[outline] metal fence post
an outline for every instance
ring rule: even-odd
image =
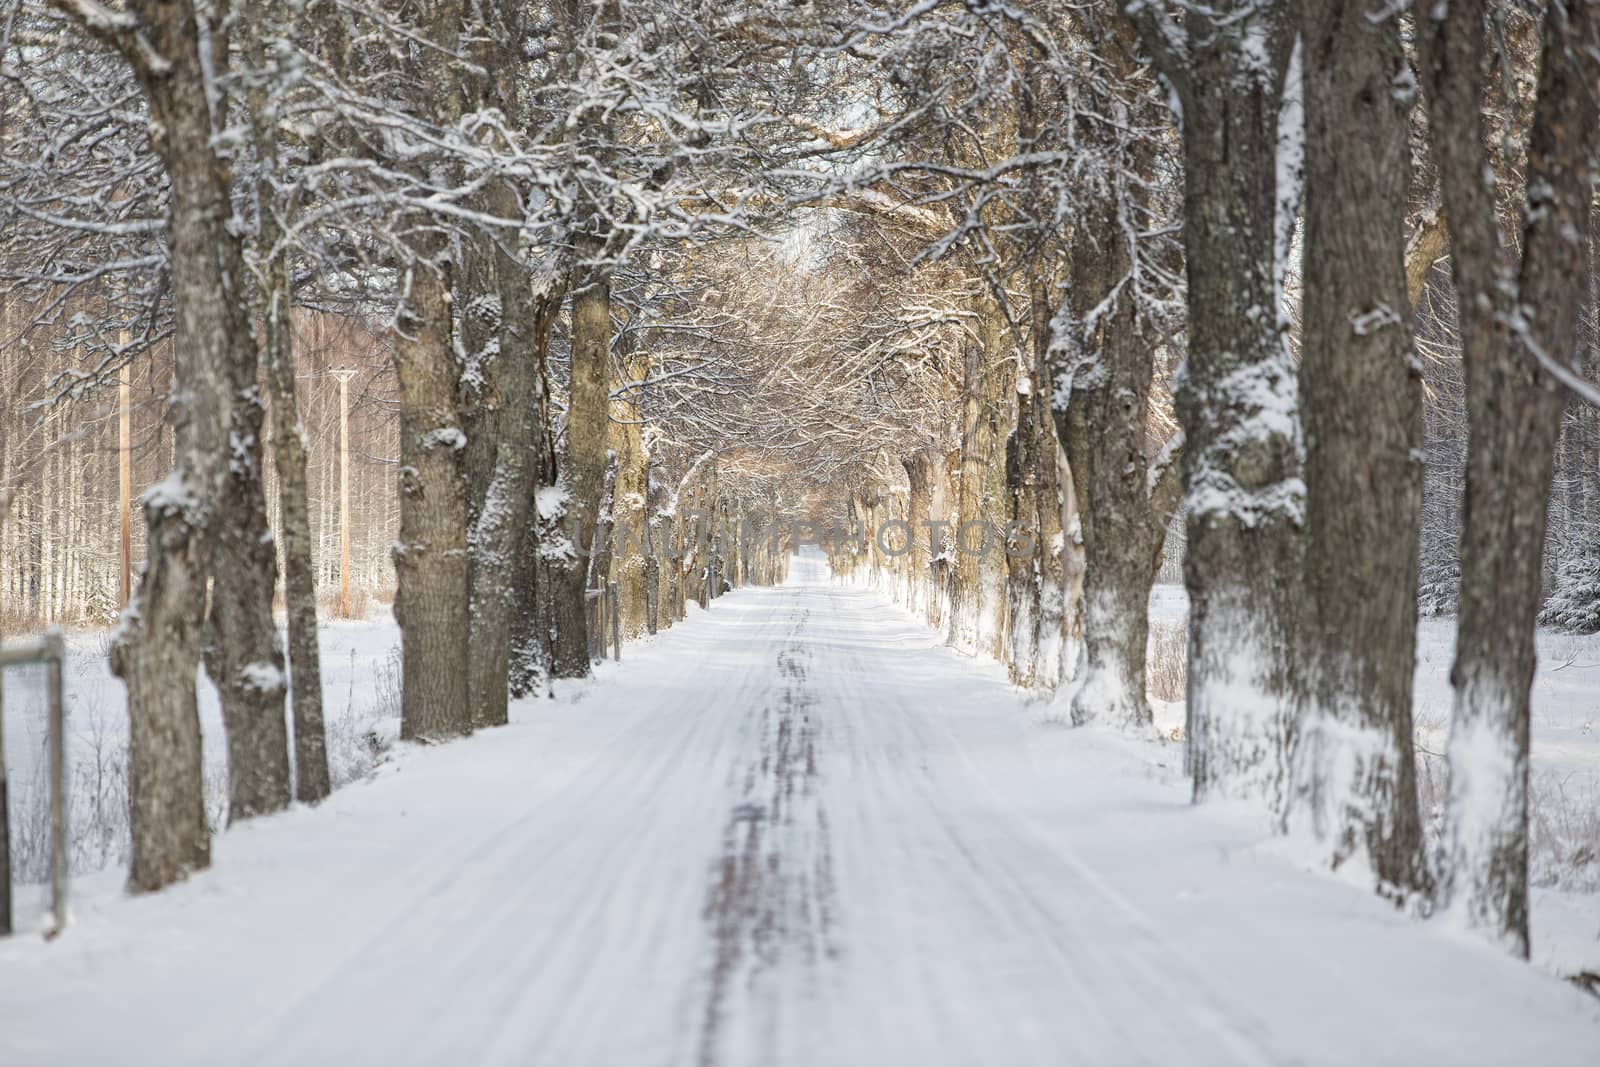
[[[48,753],[52,903],[54,927],[47,936],[52,937],[64,930],[67,920],[68,858],[65,722],[63,684],[65,641],[61,630],[56,626],[41,638],[32,638],[0,647],[0,669],[20,664],[43,663],[47,671],[48,697]],[[4,768],[0,765],[0,934],[12,930],[9,849],[9,829],[5,816],[6,788]],[[0,737],[0,763],[3,763],[3,737]]]
[[[62,931],[67,923],[68,858],[64,701],[63,690],[64,637],[60,627],[54,627],[46,635],[49,707],[49,755],[50,759],[52,908],[54,915],[55,933]]]
[[[0,670],[0,936],[9,935],[13,931],[12,920],[10,854],[7,781],[5,768],[3,678],[3,670]]]
[[[610,622],[613,650],[613,658],[620,663],[621,658],[620,647],[620,613],[618,609],[618,587],[616,582],[609,582],[606,588],[606,598],[608,602],[610,614]]]

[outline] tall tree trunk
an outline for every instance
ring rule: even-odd
[[[1304,610],[1296,634],[1297,695],[1285,820],[1287,828],[1319,842],[1323,861],[1336,868],[1351,861],[1369,866],[1381,889],[1401,895],[1423,888],[1426,879],[1413,750],[1412,700],[1417,616],[1416,591],[1422,495],[1422,379],[1411,338],[1404,224],[1409,186],[1408,101],[1392,91],[1407,75],[1397,15],[1379,19],[1339,0],[1310,0],[1301,7],[1306,131],[1305,238],[1301,380],[1307,481]]]
[[[403,635],[402,737],[434,741],[469,733],[473,723],[468,697],[469,603],[467,489],[463,469],[464,435],[457,424],[457,364],[453,353],[448,256],[430,221],[418,219],[411,240],[412,261],[396,324],[395,355],[401,410],[400,531],[393,551],[397,580],[395,614]]]
[[[269,92],[268,76],[281,77],[268,47],[269,34],[282,28],[274,18],[270,0],[252,0],[249,51],[256,75],[249,100],[253,134],[260,160],[256,188],[260,214],[257,247],[260,282],[257,313],[264,330],[262,350],[271,415],[273,454],[277,474],[279,510],[277,526],[283,553],[296,800],[314,804],[329,795],[330,779],[326,751],[322,685],[305,439],[294,385],[293,306],[289,258],[281,216],[290,206],[273,184],[279,169],[275,96]]]
[[[531,274],[513,253],[496,245],[496,270],[502,314],[499,331],[497,448],[486,497],[474,521],[473,652],[469,690],[476,726],[500,725],[507,722],[513,623],[519,593],[514,584],[519,570],[514,554],[529,524],[540,466],[540,444],[546,439],[538,336],[541,316]],[[516,200],[508,191],[496,208],[502,214],[517,210]],[[529,580],[539,582],[536,568]]]
[[[564,298],[565,286],[547,278],[547,287],[534,298],[529,356],[532,393],[527,476],[532,496],[516,546],[512,585],[516,595],[511,626],[510,696],[522,697],[532,692],[541,676],[549,675],[553,642],[553,576],[556,572],[548,555],[554,547],[565,543],[559,525],[565,510],[556,500],[558,480],[551,432],[547,358],[550,333]]]
[[[980,564],[976,545],[968,539],[982,527],[982,490],[985,460],[984,445],[986,420],[983,405],[984,350],[981,344],[968,340],[963,353],[963,395],[958,484],[948,541],[946,642],[952,647],[969,655],[977,650],[978,587]]]
[[[1154,366],[1153,343],[1143,335],[1131,292],[1115,297],[1131,268],[1131,254],[1118,221],[1122,205],[1107,201],[1099,215],[1074,238],[1070,293],[1077,353],[1067,359],[1068,402],[1063,435],[1074,477],[1084,555],[1083,637],[1070,717],[1078,726],[1099,720],[1130,730],[1150,729],[1153,722],[1145,691],[1150,542],[1156,534],[1150,513],[1145,445],[1147,409]]]
[[[1039,499],[1037,451],[1041,444],[1043,415],[1031,379],[1017,392],[1018,416],[1007,445],[1006,462],[1009,508],[1006,547],[1008,574],[1008,669],[1012,683],[1021,686],[1033,686],[1036,680],[1036,651],[1038,647],[1041,597],[1040,548],[1037,541]]]
[[[643,390],[650,373],[650,356],[634,339],[622,356],[623,381],[619,385],[626,391],[610,404],[609,438],[618,463],[612,516],[618,534],[611,573],[618,586],[620,629],[624,640],[635,640],[648,631],[647,567],[646,562],[648,471],[649,458],[643,446]]]
[[[1188,442],[1183,452],[1188,544],[1185,574],[1190,601],[1187,754],[1196,802],[1215,797],[1247,798],[1280,808],[1290,680],[1287,667],[1299,567],[1303,495],[1295,374],[1279,319],[1279,274],[1287,247],[1279,248],[1278,126],[1283,84],[1294,34],[1287,6],[1228,0],[1186,12],[1184,49],[1154,4],[1137,9],[1142,39],[1180,102],[1186,175],[1183,225],[1188,311],[1188,372],[1175,401]]]
[[[205,656],[207,672],[218,687],[227,737],[230,797],[229,822],[284,809],[292,796],[284,697],[287,689],[283,656],[272,614],[276,577],[276,546],[266,518],[266,502],[261,470],[263,407],[256,380],[257,362],[255,344],[251,342],[233,347],[229,369],[233,396],[230,421],[228,474],[218,502],[222,519],[215,526],[214,575]]]
[[[403,218],[402,290],[396,316],[395,358],[400,400],[400,532],[393,550],[397,580],[395,614],[402,631],[402,738],[436,741],[471,732],[473,718],[468,686],[470,653],[469,493],[464,471],[467,439],[460,426],[459,396],[462,368],[456,356],[453,308],[456,277],[448,235],[440,220],[420,211]],[[445,56],[457,47],[466,16],[463,0],[436,0],[421,7],[422,28],[440,51],[414,50],[405,57],[403,71],[416,86],[415,108],[428,120],[450,126],[466,111],[465,73]],[[440,161],[418,161],[431,182]]]
[[[955,526],[949,533],[950,551],[948,644],[969,655],[982,654],[1003,661],[1004,624],[1006,613],[1006,530],[1005,441],[1010,430],[1007,399],[1014,379],[1014,364],[1005,343],[1005,321],[997,303],[986,295],[978,301],[977,341],[967,351],[964,376],[963,432]]]
[[[592,260],[602,251],[602,241],[590,237],[580,245],[579,264],[573,269],[571,314],[572,328],[570,391],[566,425],[566,450],[563,477],[566,493],[565,529],[575,548],[572,557],[562,562],[556,580],[558,601],[553,669],[556,677],[582,677],[589,673],[585,599],[605,468],[610,372],[611,305],[609,271]]]
[[[291,777],[284,703],[287,687],[282,650],[271,611],[277,575],[276,544],[267,520],[267,504],[262,471],[262,431],[265,413],[258,384],[258,352],[243,303],[230,306],[229,333],[237,340],[230,346],[227,373],[233,395],[230,410],[228,471],[220,499],[221,522],[217,523],[210,619],[204,651],[207,672],[218,687],[227,739],[230,799],[229,822],[282,810],[291,800]],[[268,277],[284,287],[270,297],[288,315],[287,267],[268,267]],[[262,240],[277,243],[277,220],[271,217],[275,196],[263,200]],[[223,250],[224,268],[244,278],[242,248],[236,242],[231,253]],[[280,321],[270,326],[269,342],[287,346]],[[256,122],[258,132],[266,132],[266,116]],[[226,51],[226,43],[216,39],[214,47]],[[254,39],[248,45],[260,57]]]
[[[928,614],[932,580],[930,571],[931,547],[929,523],[931,519],[932,467],[929,451],[919,450],[902,459],[908,480],[909,488],[907,520],[911,530],[906,562],[908,580],[906,609],[915,615],[926,618]]]
[[[1006,657],[1008,601],[1008,495],[1006,475],[1006,445],[1017,412],[1014,397],[1018,368],[1004,312],[997,300],[987,299],[981,302],[980,336],[983,343],[985,368],[982,383],[982,416],[976,437],[982,457],[981,515],[984,548],[979,555],[977,636],[978,652],[1004,664]]]
[[[130,723],[129,790],[132,851],[128,887],[137,892],[157,890],[209,864],[210,833],[204,807],[201,746],[195,687],[212,544],[210,531],[227,474],[228,415],[233,395],[228,376],[234,346],[250,343],[248,329],[238,332],[247,295],[232,288],[243,275],[238,239],[226,228],[232,213],[226,171],[216,156],[205,72],[200,55],[201,28],[193,4],[136,0],[127,8],[130,21],[106,18],[87,27],[116,46],[132,67],[151,110],[151,142],[169,174],[170,190],[168,228],[178,343],[174,346],[177,470],[145,494],[147,563],[112,644],[111,667],[127,686]]]
[[[518,357],[504,348],[505,320],[497,268],[499,235],[479,233],[462,240],[452,303],[461,362],[458,408],[465,441],[461,459],[467,495],[468,565],[470,636],[467,669],[467,700],[474,727],[504,724],[507,715],[509,660],[509,610],[504,539],[502,535],[514,518],[501,454],[516,451],[512,442],[501,435],[508,419],[503,409],[502,378],[508,363]],[[499,185],[483,190],[475,205],[489,215],[501,207],[516,211],[516,196],[499,196],[505,187]],[[510,270],[519,271],[512,257]]]
[[[1529,696],[1535,665],[1534,625],[1541,592],[1541,557],[1554,449],[1564,398],[1556,381],[1575,352],[1586,261],[1582,235],[1589,220],[1600,128],[1593,87],[1600,72],[1600,13],[1592,3],[1551,4],[1546,11],[1538,93],[1529,145],[1521,265],[1512,283],[1497,222],[1482,120],[1484,0],[1463,0],[1418,19],[1426,91],[1430,100],[1433,156],[1440,172],[1460,315],[1469,426],[1457,647],[1452,673],[1454,711],[1449,749],[1451,774],[1436,891],[1438,907],[1522,957],[1528,953],[1527,901]]]
[[[303,803],[317,803],[330,792],[323,709],[319,637],[307,473],[307,450],[295,395],[291,323],[287,308],[288,286],[287,263],[278,257],[274,263],[272,288],[281,294],[282,311],[274,300],[264,317],[266,333],[264,348],[273,421],[273,444],[278,483],[291,684],[291,714],[293,726],[296,799]]]

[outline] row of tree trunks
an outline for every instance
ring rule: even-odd
[[[1063,538],[1063,467],[1047,400],[1034,383],[1050,380],[1043,356],[1051,310],[1045,293],[1033,309],[1039,319],[1026,374],[1018,374],[1016,354],[1008,344],[1008,328],[997,304],[985,302],[976,332],[979,343],[965,348],[963,443],[950,458],[931,447],[914,450],[893,464],[880,454],[862,473],[861,488],[852,495],[845,530],[835,532],[831,558],[836,575],[889,593],[896,601],[943,633],[951,646],[1005,662],[1018,684],[1052,688],[1059,683],[1077,598],[1068,583],[1074,546]]]

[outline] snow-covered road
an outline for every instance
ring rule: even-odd
[[[1044,725],[995,670],[960,659],[877,594],[832,585],[816,559],[803,556],[788,587],[735,592],[555,701],[524,702],[512,726],[402,759],[322,805],[234,830],[219,839],[214,870],[160,896],[130,901],[91,885],[69,934],[51,945],[27,936],[0,946],[0,1064],[543,1065],[676,1065],[1379,1064],[1594,1064],[1600,1054],[1600,1000],[1401,915],[1343,883],[1295,869],[1247,815],[1189,808],[1175,769],[1179,751]]]

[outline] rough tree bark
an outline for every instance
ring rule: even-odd
[[[226,329],[229,339],[225,370],[231,392],[226,473],[218,500],[219,521],[214,524],[211,603],[203,648],[206,671],[218,688],[227,742],[230,822],[280,810],[289,804],[292,790],[284,700],[287,688],[283,654],[271,610],[277,578],[275,536],[268,524],[262,465],[262,430],[266,411],[258,382],[259,354],[249,314],[253,301],[234,300],[228,303]],[[245,278],[242,240],[233,237],[216,254],[221,268],[232,278]],[[228,46],[222,28],[214,25],[203,32],[212,39],[213,65],[225,65]],[[211,76],[221,77],[226,71],[215,69]]]
[[[906,570],[908,578],[906,609],[915,615],[926,618],[928,614],[931,589],[931,546],[929,524],[931,519],[932,469],[929,451],[920,449],[902,459],[909,485],[908,506],[908,521],[912,530],[906,561]]]
[[[564,526],[574,551],[554,566],[555,598],[553,672],[556,677],[583,677],[590,672],[585,601],[605,467],[610,371],[611,310],[609,269],[594,260],[603,250],[603,238],[587,234],[579,243],[578,262],[573,269],[571,284],[571,372],[566,424],[563,481],[566,494]]]
[[[1554,450],[1564,398],[1557,381],[1575,353],[1586,261],[1584,244],[1600,137],[1594,86],[1600,74],[1600,10],[1591,2],[1552,3],[1546,10],[1537,99],[1529,142],[1520,266],[1510,270],[1496,218],[1483,116],[1486,0],[1462,0],[1430,8],[1417,22],[1424,86],[1429,100],[1433,157],[1439,169],[1460,317],[1469,427],[1456,656],[1451,675],[1455,702],[1449,750],[1451,774],[1436,889],[1436,907],[1522,957],[1528,953],[1527,897],[1529,696],[1535,664],[1534,627],[1541,591],[1541,557]]]
[[[498,276],[498,241],[515,237],[480,232],[462,237],[453,276],[455,280],[452,297],[460,372],[457,405],[465,442],[461,456],[466,498],[470,635],[467,668],[467,700],[473,727],[499,725],[506,721],[509,656],[509,595],[505,536],[515,518],[510,512],[520,503],[509,496],[507,478],[513,443],[501,435],[511,416],[503,408],[502,375],[515,357],[502,345],[507,325]],[[488,214],[499,208],[517,209],[516,196],[499,182],[481,191],[474,206]]]
[[[985,366],[983,346],[968,339],[963,354],[961,429],[958,483],[953,510],[953,527],[948,536],[946,640],[950,646],[970,655],[977,650],[977,628],[979,559],[962,540],[981,524],[982,485],[984,474],[984,416],[982,391]]]
[[[402,737],[436,741],[471,732],[472,716],[468,700],[469,594],[467,530],[467,490],[463,468],[464,435],[457,424],[457,365],[453,354],[448,251],[429,220],[415,218],[403,302],[397,314],[394,348],[401,409],[400,530],[393,552],[397,581],[395,616],[401,627],[403,664]]]
[[[1410,182],[1409,98],[1393,90],[1409,73],[1396,15],[1375,19],[1364,7],[1335,0],[1306,0],[1301,7],[1306,134],[1304,254],[1300,388],[1306,451],[1306,548],[1303,611],[1296,630],[1296,705],[1285,816],[1285,828],[1319,843],[1322,860],[1334,869],[1351,862],[1369,867],[1382,892],[1404,898],[1427,881],[1415,776],[1412,711],[1417,609],[1416,594],[1422,495],[1422,379],[1411,337],[1404,223]]]
[[[950,544],[948,644],[967,655],[982,654],[1003,662],[1006,607],[1006,528],[1005,441],[1010,430],[1008,397],[1014,377],[1014,366],[1005,342],[1005,319],[997,303],[986,294],[977,301],[976,334],[965,354],[963,423],[955,523],[948,535]]]
[[[1058,418],[1073,472],[1084,555],[1083,636],[1070,713],[1075,725],[1104,721],[1128,730],[1147,731],[1154,727],[1145,687],[1151,559],[1159,554],[1169,515],[1152,506],[1151,470],[1146,456],[1148,410],[1158,342],[1139,303],[1136,235],[1144,226],[1154,147],[1103,118],[1121,104],[1139,116],[1138,125],[1159,128],[1154,83],[1136,60],[1133,22],[1117,12],[1089,7],[1077,15],[1083,32],[1091,36],[1117,89],[1111,101],[1079,109],[1073,118],[1079,143],[1094,145],[1116,163],[1120,176],[1088,190],[1069,245],[1067,320],[1055,342],[1057,394],[1067,401]]]
[[[238,242],[225,226],[232,213],[227,173],[216,156],[205,72],[200,53],[201,28],[192,2],[132,1],[122,13],[66,0],[56,5],[84,22],[90,31],[114,45],[132,67],[151,111],[151,144],[168,171],[170,186],[168,229],[178,340],[174,348],[177,470],[145,494],[147,563],[111,646],[111,667],[127,686],[130,723],[129,790],[132,848],[128,887],[136,892],[157,890],[209,864],[210,833],[204,808],[200,733],[195,690],[211,547],[209,532],[226,472],[227,421],[232,395],[227,375],[235,314],[247,297],[232,287],[243,276]]]
[[[515,596],[510,640],[509,693],[516,697],[526,696],[550,670],[552,645],[552,567],[546,550],[562,541],[559,526],[562,510],[553,500],[558,481],[551,427],[547,362],[550,333],[564,298],[565,288],[557,279],[547,279],[547,288],[534,298],[530,341],[531,409],[532,431],[526,442],[529,452],[527,477],[533,498],[526,513],[513,558],[514,574],[512,581]]]
[[[977,639],[979,653],[1003,663],[1006,659],[1008,603],[1008,494],[1006,474],[1006,445],[1017,412],[1014,398],[1019,369],[1005,313],[998,301],[989,298],[981,302],[980,335],[983,344],[985,371],[982,381],[983,414],[975,438],[983,458],[980,511],[984,549],[979,553]]]
[[[1187,760],[1197,802],[1214,797],[1248,798],[1281,807],[1290,634],[1295,610],[1303,503],[1295,375],[1279,319],[1278,122],[1294,30],[1287,5],[1262,5],[1248,0],[1188,8],[1182,35],[1155,4],[1133,9],[1143,43],[1180,102],[1186,176],[1183,225],[1188,309],[1188,371],[1175,403],[1187,438],[1183,454],[1188,544],[1185,574],[1190,601],[1189,678],[1187,692]]]
[[[455,355],[452,298],[455,275],[449,241],[440,221],[418,210],[403,218],[401,263],[403,283],[397,310],[394,347],[400,402],[400,530],[393,551],[397,580],[395,614],[402,631],[402,737],[434,741],[470,733],[473,712],[468,700],[469,610],[468,492],[463,467],[466,438],[459,425],[458,395],[461,368]],[[464,112],[462,85],[444,55],[455,48],[464,15],[461,0],[442,0],[425,6],[422,13],[430,36],[445,53],[421,52],[411,72],[420,95],[416,103],[430,120],[449,125]]]
[[[468,687],[476,727],[507,723],[514,618],[520,593],[515,585],[520,569],[515,554],[530,523],[540,466],[540,447],[545,439],[537,334],[541,318],[532,275],[514,252],[497,244],[495,252],[501,318],[499,328],[497,447],[484,501],[473,524],[474,565],[472,598],[473,654]],[[495,212],[510,213],[519,209],[515,195],[503,188]],[[536,569],[526,578],[536,586],[528,592],[537,599],[539,576]]]
[[[266,44],[271,31],[279,28],[268,0],[252,0],[250,56],[257,73],[250,100],[252,130],[258,157],[256,196],[260,213],[257,236],[258,316],[263,326],[262,354],[271,413],[271,436],[278,479],[279,529],[283,553],[296,800],[313,804],[328,796],[331,781],[327,764],[314,567],[313,563],[306,445],[294,384],[293,331],[290,261],[281,216],[289,207],[274,183],[278,170],[277,110],[268,88],[267,73],[278,74]]]
[[[631,336],[620,355],[622,377],[617,398],[610,402],[609,439],[618,464],[612,516],[618,534],[611,570],[612,579],[618,583],[618,609],[623,640],[635,640],[648,631],[647,561],[646,556],[649,457],[643,444],[643,391],[650,372],[650,354]]]
[[[1019,380],[1017,394],[1018,415],[1006,449],[1006,475],[1009,507],[1006,545],[1008,572],[1008,673],[1013,684],[1025,687],[1035,685],[1040,631],[1041,574],[1038,538],[1040,489],[1037,454],[1047,432],[1045,412],[1031,378]]]

